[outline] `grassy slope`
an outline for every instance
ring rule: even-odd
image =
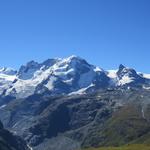
[[[141,108],[141,106],[137,104],[138,105],[132,104],[131,105],[127,105],[115,113],[113,115],[105,124],[103,129],[98,131],[94,132],[92,131],[84,142],[83,147],[93,147],[100,146],[98,147],[109,146],[121,146],[127,144],[149,144],[150,142],[150,125],[149,121],[148,121],[142,117]],[[93,130],[95,131],[97,129]]]
[[[84,149],[87,150],[150,150],[150,146],[146,145],[141,145],[143,144],[139,145],[138,144],[136,145],[123,146],[119,147],[108,147],[94,148]]]
[[[132,106],[134,105],[125,107],[119,111],[120,112],[116,114],[106,123],[108,123],[106,128],[105,129],[103,133],[107,138],[107,143],[109,140],[109,144],[112,145],[120,145],[125,144],[140,138],[147,133],[148,133],[150,127],[148,122],[144,119],[142,118],[141,109],[140,110],[139,106]],[[149,139],[148,137],[147,139]]]

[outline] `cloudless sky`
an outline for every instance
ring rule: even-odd
[[[120,63],[134,68],[140,71],[150,73],[150,0],[0,0],[0,66],[7,66],[17,68],[22,64],[25,64],[27,61],[34,60],[41,62],[46,59],[56,57],[66,57],[73,54],[84,58],[89,62],[105,69],[112,69],[117,68]]]

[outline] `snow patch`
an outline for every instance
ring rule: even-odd
[[[7,107],[5,106],[7,105],[2,105],[1,107],[0,105],[0,109]]]
[[[91,87],[95,86],[93,83],[92,84],[85,88],[81,88],[81,89],[70,93],[67,95],[79,95],[86,94],[86,90]]]
[[[95,72],[99,72],[104,71],[102,69],[96,66],[94,69]]]
[[[145,86],[143,86],[143,89],[150,90],[150,85],[149,87]]]
[[[143,74],[143,77],[149,79],[150,79],[150,74]]]
[[[133,82],[134,78],[132,78],[128,76],[123,76],[121,80],[119,80],[119,85],[125,85],[125,84]]]
[[[14,81],[16,79],[16,75],[12,75],[0,74],[0,79],[2,79],[8,81]]]
[[[107,72],[107,76],[111,78],[117,78],[117,70],[108,70]]]
[[[33,148],[29,145],[26,146],[31,150],[33,150]]]
[[[54,87],[54,82],[58,79],[56,77],[52,76],[49,80],[45,86],[46,87],[50,90],[52,90]]]

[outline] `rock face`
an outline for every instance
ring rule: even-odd
[[[59,96],[53,96],[38,94],[40,95],[33,95],[27,98],[23,99],[16,99],[8,103],[6,107],[0,109],[0,117],[3,121],[5,126],[18,135],[25,139],[28,143],[34,150],[38,150],[43,146],[46,148],[43,150],[53,150],[51,149],[59,150],[60,148],[57,143],[60,143],[62,149],[75,150],[81,147],[102,146],[113,146],[125,144],[132,142],[139,143],[143,141],[148,142],[150,138],[149,133],[150,135],[150,116],[149,118],[150,110],[150,91],[148,90],[136,88],[128,89],[122,89],[118,88],[118,89],[101,90],[90,94],[81,95]]]
[[[30,150],[27,146],[25,142],[19,137],[15,135],[14,135],[7,130],[4,129],[2,124],[0,121],[0,149],[3,150]]]
[[[14,100],[7,104],[8,105],[0,110],[1,118],[4,122],[5,126],[7,127],[17,134],[25,139],[28,143],[30,145],[35,149],[39,149],[44,145],[45,149],[49,150],[54,149],[59,150],[57,142],[61,144],[61,148],[64,149],[72,150],[80,148],[81,144],[81,140],[83,143],[84,136],[86,136],[86,131],[89,127],[90,123],[92,125],[95,119],[98,121],[107,119],[112,111],[112,107],[108,107],[112,104],[107,100],[104,99],[100,100],[98,94],[91,94],[93,95],[77,96],[51,97],[43,95],[34,95],[27,98],[23,99]]]
[[[125,66],[121,65],[120,64],[119,69],[117,72],[117,75],[119,79],[119,83],[121,87],[121,85],[126,85],[127,83],[127,86],[136,86],[146,83],[146,79],[144,78],[135,71],[134,69],[130,68],[126,68]]]

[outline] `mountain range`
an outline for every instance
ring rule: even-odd
[[[137,73],[134,69],[130,68],[120,65],[118,70],[111,70],[107,71],[96,66],[90,64],[85,60],[77,56],[72,56],[63,59],[59,58],[53,59],[49,59],[41,63],[33,61],[28,62],[26,65],[22,65],[18,71],[14,70],[10,68],[0,68],[0,96],[9,96],[19,98],[24,98],[36,93],[46,93],[50,95],[55,95],[62,94],[60,95],[71,94],[82,94],[92,90],[99,89],[119,87],[123,87],[138,86],[142,88],[150,88],[150,74]]]
[[[107,146],[117,146],[132,143],[149,143],[150,139],[150,74],[140,73],[131,68],[126,67],[121,64],[117,70],[105,70],[99,67],[90,64],[85,60],[77,56],[72,56],[63,59],[61,58],[49,59],[41,63],[33,61],[28,62],[26,65],[22,65],[18,71],[8,68],[0,68],[0,118],[6,128],[14,134],[14,135],[19,136],[29,145],[26,147],[34,150],[77,150],[88,147]]]

